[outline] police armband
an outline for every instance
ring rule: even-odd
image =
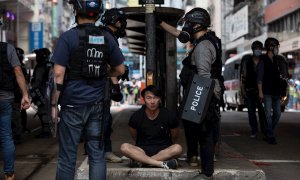
[[[63,89],[63,84],[60,84],[56,83],[56,90],[58,91],[62,91]]]

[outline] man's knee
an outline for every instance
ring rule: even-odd
[[[174,154],[178,155],[182,153],[183,150],[182,146],[178,144],[174,144],[172,150],[174,153]]]
[[[128,143],[123,143],[120,148],[121,152],[127,154],[127,152],[130,152],[131,147],[130,149],[131,145]]]

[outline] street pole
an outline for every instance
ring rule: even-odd
[[[156,35],[156,31],[155,18],[154,14],[155,6],[154,0],[146,0],[145,9],[145,17],[146,27],[145,25],[146,31],[146,85],[155,85],[156,83],[156,64],[155,60],[156,52],[156,38],[155,40]]]

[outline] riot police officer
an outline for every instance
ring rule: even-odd
[[[70,0],[69,3],[73,5],[77,26],[69,30],[62,34],[57,43],[56,48],[51,59],[54,64],[54,82],[56,87],[56,91],[52,103],[52,116],[54,121],[58,121],[57,116],[58,109],[56,103],[59,98],[59,103],[61,107],[60,117],[58,125],[59,151],[56,175],[56,179],[67,180],[74,179],[76,162],[77,148],[80,141],[81,133],[83,131],[89,160],[89,179],[93,180],[106,179],[106,164],[104,158],[104,147],[103,142],[104,126],[103,117],[104,109],[103,104],[105,87],[107,76],[118,76],[123,74],[125,70],[123,63],[124,57],[113,37],[104,29],[94,25],[103,9],[102,0]]]
[[[213,79],[215,82],[214,92],[211,100],[207,103],[209,107],[203,123],[197,124],[193,122],[184,120],[183,123],[185,129],[185,133],[187,146],[187,156],[189,165],[197,166],[198,162],[197,158],[198,154],[198,142],[200,145],[201,169],[201,173],[194,177],[193,179],[212,179],[214,171],[214,161],[215,145],[218,140],[220,117],[220,111],[219,102],[221,97],[222,91],[221,87],[222,83],[221,71],[222,67],[221,52],[221,42],[219,38],[214,35],[216,34],[208,29],[211,23],[210,16],[206,10],[201,8],[194,8],[179,20],[178,24],[183,26],[182,31],[179,33],[178,38],[181,42],[185,43],[189,41],[193,44],[193,48],[183,63],[189,70],[203,77]],[[183,77],[190,78],[186,76],[182,76],[181,79],[184,83],[189,81]]]
[[[113,9],[106,10],[104,14],[102,15],[101,20],[106,29],[111,35],[115,37],[116,42],[118,43],[118,38],[120,38],[124,37],[126,33],[125,30],[127,23],[127,18],[124,12],[121,10],[117,8],[111,8]],[[110,109],[107,109],[106,116],[108,120],[106,122],[105,143],[105,157],[106,161],[114,163],[118,163],[122,162],[122,159],[114,154],[112,151],[111,135],[112,131],[112,117],[110,113]],[[118,102],[120,102],[123,98],[123,96],[120,89],[120,85],[118,83],[118,78],[116,77],[110,77],[110,84],[109,82],[110,89],[109,87],[110,91],[109,97],[107,103],[110,107],[111,103],[110,99],[111,100]]]

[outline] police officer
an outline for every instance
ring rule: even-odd
[[[280,88],[280,71],[278,59],[276,58],[279,52],[279,42],[276,38],[268,37],[265,41],[264,45],[266,53],[261,56],[261,60],[258,65],[257,70],[257,80],[258,84],[259,96],[264,105],[264,109],[266,117],[266,141],[270,144],[278,144],[275,137],[274,130],[279,120],[281,115]],[[271,111],[272,108],[273,114]]]
[[[15,148],[13,139],[12,138],[12,130],[11,128],[13,103],[14,99],[14,82],[14,78],[16,78],[17,83],[22,93],[22,97],[20,105],[19,110],[26,109],[30,108],[30,103],[26,84],[24,76],[22,72],[21,65],[18,58],[14,47],[6,42],[0,42],[0,125],[1,129],[0,133],[0,137],[2,149],[2,158],[4,162],[3,169],[5,176],[5,180],[13,180],[15,176],[14,173]],[[0,27],[2,24],[2,18],[0,18]]]
[[[111,8],[113,9],[106,10],[104,14],[102,15],[101,20],[107,31],[114,37],[117,44],[119,44],[118,42],[118,38],[123,38],[126,34],[125,29],[127,24],[126,20],[127,20],[125,13],[121,10],[117,8]],[[106,121],[107,125],[106,124],[105,141],[105,157],[106,161],[114,163],[118,163],[122,162],[122,159],[114,154],[112,151],[111,135],[112,131],[112,117],[110,113],[110,109],[107,109],[107,116],[108,120]],[[109,82],[110,90],[110,98],[109,97],[107,103],[110,107],[111,103],[110,99],[114,100],[112,101],[120,102],[123,98],[118,82],[118,78],[116,77],[110,77],[110,84]]]
[[[215,36],[214,32],[208,30],[211,23],[210,16],[206,10],[201,8],[194,8],[181,18],[178,23],[183,26],[182,30],[178,36],[179,40],[185,44],[188,40],[193,44],[193,48],[188,56],[189,60],[186,65],[189,64],[187,67],[191,69],[195,74],[215,80],[215,86],[213,95],[211,101],[207,102],[209,105],[208,112],[202,124],[198,124],[188,121],[183,121],[185,132],[187,147],[187,156],[189,164],[197,164],[198,148],[198,142],[200,145],[201,169],[201,173],[195,176],[194,179],[212,179],[214,171],[214,160],[215,146],[218,139],[220,118],[220,110],[219,103],[221,96],[221,71],[222,67],[221,54],[221,43],[219,38]]]
[[[50,68],[52,67],[52,63],[49,60],[51,53],[49,49],[47,48],[39,48],[41,49],[36,49],[32,52],[36,54],[36,60],[37,64],[34,69],[32,78],[30,83],[31,85],[30,93],[32,98],[32,102],[38,107],[37,114],[38,117],[41,123],[42,129],[41,127],[41,132],[34,137],[39,138],[48,138],[52,135],[51,134],[49,126],[49,121],[47,117],[49,110],[46,104],[45,97],[46,99],[47,84],[49,73]]]
[[[105,87],[107,76],[111,76],[115,77],[123,74],[125,70],[123,63],[124,57],[114,39],[107,31],[102,28],[97,27],[94,25],[103,9],[102,0],[70,0],[69,3],[73,5],[77,26],[69,30],[62,34],[57,43],[56,48],[51,59],[54,64],[54,81],[57,90],[52,102],[52,116],[54,121],[58,121],[57,116],[58,110],[56,104],[59,97],[59,103],[61,107],[60,117],[58,127],[59,149],[58,161],[56,175],[56,179],[67,180],[74,179],[77,151],[77,147],[80,141],[82,131],[84,134],[89,162],[89,179],[93,180],[106,179],[106,164],[104,158],[104,148],[103,141],[104,127],[103,116],[104,110],[103,103]]]
[[[258,110],[259,120],[261,132],[265,137],[265,126],[266,120],[265,115],[262,104],[259,100],[258,95],[257,77],[256,68],[261,58],[263,47],[263,46],[262,42],[258,41],[254,41],[251,46],[253,53],[252,55],[244,55],[241,61],[241,77],[240,75],[243,89],[242,87],[242,96],[245,97],[247,103],[248,113],[248,117],[251,130],[251,133],[250,138],[254,139],[257,138],[258,128],[258,126],[256,114],[256,107]]]

